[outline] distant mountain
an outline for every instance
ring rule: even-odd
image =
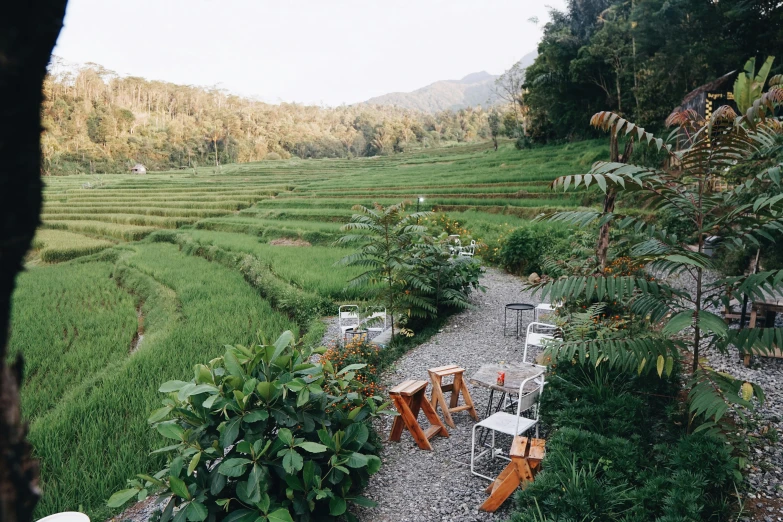
[[[469,74],[458,80],[444,80],[436,82],[411,92],[394,92],[372,98],[364,102],[365,104],[393,106],[433,113],[445,110],[457,110],[471,106],[481,105],[485,107],[497,103],[497,98],[493,89],[494,82],[499,76],[483,71]],[[525,55],[518,63],[523,67],[530,66],[537,55],[535,51]]]

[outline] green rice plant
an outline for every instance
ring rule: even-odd
[[[280,246],[261,243],[256,238],[245,234],[199,230],[189,230],[183,233],[206,245],[214,245],[231,251],[249,253],[268,266],[272,272],[283,280],[299,288],[340,301],[363,299],[366,297],[366,288],[348,285],[348,281],[360,274],[361,270],[355,267],[335,266],[335,263],[345,256],[345,249],[328,246],[301,247],[297,246]]]
[[[98,221],[111,223],[168,228],[177,228],[183,225],[195,223],[199,218],[191,217],[173,217],[157,216],[133,214],[129,213],[123,214],[118,213],[98,214],[74,214],[76,213],[50,214],[46,213],[41,216],[42,221],[67,221],[71,220],[90,221]]]
[[[82,264],[69,263],[50,267],[34,267],[20,275],[13,298],[13,310],[10,343],[11,356],[21,352],[25,358],[25,376],[22,392],[22,410],[26,418],[34,420],[54,407],[68,392],[102,371],[109,365],[128,356],[137,332],[137,317],[133,298],[108,277],[112,274],[112,265],[103,261]],[[57,233],[61,231],[43,231]]]
[[[63,230],[49,229],[41,229],[36,232],[32,247],[37,253],[41,260],[47,263],[53,263],[65,261],[81,256],[93,254],[114,245],[112,242],[102,239],[98,239]]]
[[[129,241],[135,241],[141,239],[157,229],[156,227],[129,225],[82,220],[64,221],[53,220],[42,223],[42,227],[88,233],[103,236]]]
[[[38,416],[31,425],[30,439],[41,462],[42,487],[46,492],[37,509],[38,516],[82,507],[94,519],[106,519],[110,513],[104,506],[107,498],[125,484],[125,480],[136,472],[165,464],[160,454],[150,455],[152,450],[163,445],[164,440],[155,432],[149,430],[146,419],[159,402],[156,383],[171,379],[185,380],[191,378],[193,365],[220,356],[226,343],[257,343],[259,332],[292,330],[298,338],[298,326],[276,311],[247,284],[240,273],[196,257],[183,256],[175,245],[152,243],[126,247],[113,273],[116,282],[136,298],[145,319],[145,335],[136,353],[112,360],[98,375],[75,384],[46,414]],[[33,323],[50,320],[50,313],[41,309],[38,315],[24,319]],[[56,271],[70,265],[57,265],[50,270]],[[84,262],[88,270],[96,262]],[[130,347],[122,343],[123,351]]]

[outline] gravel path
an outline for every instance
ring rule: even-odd
[[[487,497],[483,490],[490,483],[471,474],[468,465],[473,421],[465,411],[453,415],[456,429],[449,428],[449,438],[435,437],[431,440],[433,452],[419,450],[406,431],[399,443],[386,442],[381,455],[383,465],[363,494],[379,504],[375,508],[357,510],[358,519],[369,522],[493,521],[507,519],[512,502],[508,501],[494,515],[478,511],[478,507]],[[428,380],[427,369],[448,364],[456,364],[466,369],[466,376],[472,375],[483,363],[518,360],[522,358],[522,342],[513,335],[503,337],[503,310],[506,303],[535,301],[522,290],[522,280],[494,269],[488,269],[482,280],[486,293],[476,292],[473,297],[475,308],[453,316],[438,334],[402,357],[383,377],[383,383],[390,387],[408,379]],[[471,385],[470,392],[481,417],[488,400],[488,390]],[[379,429],[386,438],[391,426],[391,419],[385,419]],[[428,425],[422,412],[418,418],[423,426]],[[532,312],[523,314],[525,322],[532,320]]]

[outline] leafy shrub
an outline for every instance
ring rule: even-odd
[[[531,224],[517,228],[505,239],[500,248],[499,261],[502,267],[514,274],[527,274],[533,272],[541,273],[545,257],[564,257],[570,248],[569,228],[545,223],[531,223]]]
[[[266,160],[274,161],[282,159],[281,155],[276,152],[270,152],[263,158]]]
[[[356,340],[343,345],[339,343],[327,350],[322,356],[321,363],[328,361],[335,367],[343,367],[357,365],[364,365],[363,368],[355,370],[356,378],[359,383],[359,392],[365,396],[370,397],[378,395],[382,392],[380,385],[380,375],[379,368],[383,361],[383,353],[379,346],[363,341]]]
[[[548,379],[547,391],[542,397],[542,422],[556,431],[547,439],[547,455],[534,482],[516,496],[518,512],[511,517],[513,522],[540,522],[544,520],[558,520],[646,522],[653,520],[728,520],[727,493],[732,490],[735,470],[727,445],[715,436],[704,432],[683,437],[683,428],[670,421],[668,408],[674,403],[679,380],[679,365],[675,366],[669,379],[661,379],[654,375],[630,376],[617,370],[609,371],[604,365],[580,364],[562,360],[555,363]]]
[[[227,347],[224,356],[195,367],[195,378],[189,382],[169,381],[161,386],[160,391],[168,394],[163,407],[153,412],[149,420],[162,436],[175,442],[157,451],[169,454],[171,458],[167,467],[153,475],[140,475],[129,482],[130,488],[115,493],[109,501],[110,507],[117,507],[134,498],[144,499],[150,488],[162,488],[165,494],[174,495],[162,513],[161,522],[168,522],[176,505],[180,509],[173,519],[177,522],[210,520],[241,521],[307,521],[328,520],[342,516],[355,520],[347,511],[347,503],[372,504],[356,493],[380,467],[379,446],[371,442],[368,418],[384,413],[376,397],[365,397],[358,393],[363,387],[354,374],[364,365],[350,365],[338,370],[328,360],[318,364],[308,362],[314,350],[297,346],[290,331],[285,332],[271,345]]]

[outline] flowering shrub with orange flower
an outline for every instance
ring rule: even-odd
[[[366,397],[383,395],[383,389],[380,385],[379,367],[381,363],[381,348],[364,340],[358,340],[348,343],[344,346],[337,344],[327,350],[322,356],[322,361],[329,361],[337,368],[342,368],[354,364],[367,364],[362,368],[355,371],[355,379],[359,384],[359,392]]]

